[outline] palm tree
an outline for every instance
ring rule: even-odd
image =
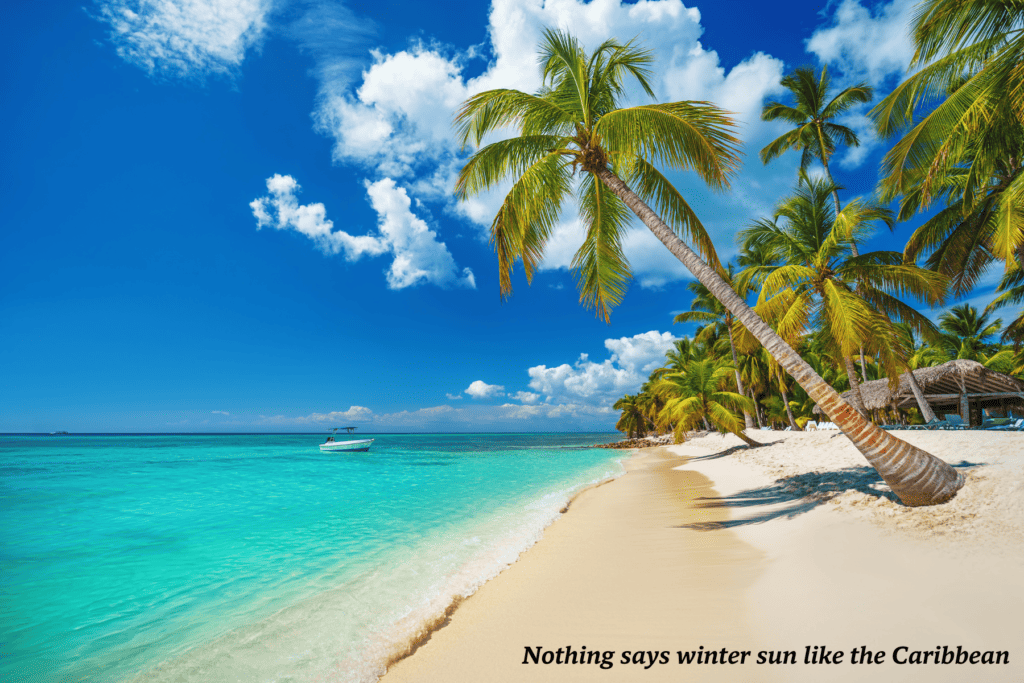
[[[764,165],[790,149],[802,150],[801,169],[806,171],[812,160],[820,161],[833,188],[833,196],[836,214],[841,210],[836,185],[830,171],[829,161],[840,141],[848,146],[859,146],[859,140],[855,132],[848,127],[835,123],[836,118],[856,105],[870,101],[873,96],[873,89],[864,82],[844,89],[829,100],[831,82],[827,68],[823,66],[819,77],[811,67],[802,67],[781,79],[781,84],[790,91],[794,100],[793,106],[771,101],[763,107],[761,118],[766,121],[781,120],[797,126],[763,148],[759,154]]]
[[[909,260],[928,254],[928,266],[950,276],[956,294],[968,292],[991,260],[1004,260],[1008,272],[1024,261],[1024,62],[1024,6],[1016,0],[994,0],[984,3],[969,3],[958,0],[925,0],[919,7],[912,27],[916,50],[910,68],[921,68],[870,111],[881,137],[903,136],[884,158],[881,188],[884,201],[901,196],[900,219],[904,220],[942,199],[947,206],[915,230],[904,251]],[[915,114],[929,110],[915,122]]]
[[[949,358],[937,353],[934,347],[918,343],[916,332],[912,326],[906,323],[898,323],[895,327],[903,345],[909,352],[906,359],[906,363],[908,380],[925,424],[937,420],[934,412],[924,396],[923,390],[916,378],[913,371],[922,367],[928,367],[946,362]]]
[[[720,330],[724,329],[728,334],[728,338],[737,389],[740,394],[745,395],[743,383],[741,378],[732,329],[734,318],[730,312],[718,301],[704,285],[699,282],[690,282],[688,288],[694,296],[691,302],[690,310],[679,314],[674,319],[674,323],[701,322],[712,325]],[[734,283],[734,265],[728,264],[728,270],[720,273],[728,282]],[[744,410],[745,429],[753,429],[753,420],[751,415],[748,411]]]
[[[654,390],[666,398],[665,404],[658,418],[661,424],[673,423],[676,443],[680,443],[684,438],[684,434],[705,419],[722,432],[733,433],[752,448],[761,445],[744,434],[742,424],[734,411],[741,410],[748,412],[753,409],[752,402],[744,395],[723,389],[724,380],[736,369],[720,360],[704,359],[689,362],[682,372],[667,375],[655,385]]]
[[[873,252],[853,257],[851,236],[863,232],[873,220],[891,221],[891,211],[858,201],[850,202],[838,215],[833,213],[828,201],[836,186],[825,180],[812,180],[804,172],[795,195],[781,204],[772,220],[760,220],[739,234],[744,246],[772,254],[769,265],[751,266],[752,274],[747,277],[763,280],[758,307],[778,323],[779,334],[793,343],[808,332],[808,326],[815,327],[845,365],[854,405],[866,416],[853,357],[864,346],[878,352],[891,377],[902,372],[901,347],[892,332],[892,319],[907,321],[919,329],[931,329],[930,321],[889,292],[908,293],[933,303],[941,301],[946,290],[944,277],[902,262],[902,256],[894,252]]]
[[[979,314],[978,310],[969,304],[965,303],[954,307],[939,316],[939,327],[944,333],[939,342],[947,351],[952,358],[960,359],[979,360],[981,355],[996,353],[1000,350],[994,339],[1003,326],[1001,318],[990,322],[990,313],[986,312]]]
[[[710,103],[680,102],[619,108],[618,101],[625,93],[624,79],[631,76],[649,95],[651,52],[609,39],[588,56],[574,37],[548,29],[542,39],[540,59],[544,85],[536,95],[508,89],[486,91],[467,99],[456,116],[456,125],[463,143],[479,145],[488,133],[515,127],[520,135],[479,147],[461,170],[454,191],[464,200],[511,178],[513,184],[491,225],[491,238],[497,252],[501,293],[511,294],[512,265],[520,259],[529,279],[543,254],[545,244],[569,195],[576,194],[587,236],[574,261],[582,303],[604,315],[621,300],[630,269],[620,246],[630,210],[767,349],[848,436],[907,506],[935,504],[951,499],[964,481],[949,465],[877,428],[849,406],[738,295],[718,273],[712,244],[687,203],[654,164],[694,171],[713,188],[726,187],[738,163],[732,120]],[[688,235],[712,263],[704,262],[678,235]],[[573,181],[577,169],[584,172],[575,187]],[[648,204],[652,204],[665,216],[664,221]]]
[[[1001,307],[1007,305],[1024,303],[1024,269],[1019,264],[1015,269],[1004,275],[997,290],[1001,294],[986,307],[985,313],[989,314]],[[1024,341],[1024,310],[1020,310],[1016,318],[1009,323],[1003,331],[1001,339],[1005,342],[1012,342],[1018,349]]]
[[[637,403],[637,396],[628,394],[620,399],[614,404],[613,409],[622,411],[621,415],[615,427],[619,431],[625,433],[629,439],[636,438],[646,432],[647,425],[643,414]]]

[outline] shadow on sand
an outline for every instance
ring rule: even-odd
[[[750,513],[738,518],[720,522],[702,522],[676,527],[704,531],[708,531],[757,524],[780,518],[792,519],[830,501],[837,496],[851,489],[877,499],[886,498],[898,504],[899,500],[870,465],[825,472],[814,472],[795,475],[776,480],[773,484],[764,487],[743,491],[729,496],[697,498],[694,503],[699,508],[733,508],[748,509]],[[693,460],[706,460],[715,459],[747,448],[743,446],[729,449],[725,451],[695,458]],[[969,468],[983,465],[964,460],[951,466],[957,468]]]

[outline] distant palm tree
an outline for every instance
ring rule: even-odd
[[[674,319],[674,323],[700,322],[712,325],[721,332],[727,333],[733,366],[735,370],[735,380],[739,394],[745,395],[743,383],[741,378],[732,329],[735,319],[729,310],[700,282],[690,282],[688,288],[694,296],[690,305],[691,310],[678,314]],[[720,273],[727,281],[735,286],[734,279],[734,265],[728,264],[728,270]],[[750,412],[744,411],[745,429],[753,429],[753,420]],[[745,296],[745,290],[740,296]]]
[[[632,439],[647,433],[647,424],[641,409],[637,403],[637,396],[628,394],[616,402],[613,407],[616,410],[622,411],[620,418],[614,428],[626,434],[628,438]]]
[[[1016,268],[1003,276],[997,291],[1001,292],[999,296],[986,307],[985,313],[990,314],[1003,306],[1024,303],[1024,267],[1018,264]],[[1024,342],[1024,310],[1019,310],[1016,318],[1009,323],[1003,331],[1001,339],[1005,342],[1012,342],[1018,349]]]
[[[904,251],[909,260],[927,254],[929,266],[950,277],[956,294],[969,292],[992,259],[1004,261],[1008,272],[1024,262],[1024,5],[1018,0],[993,0],[989,2],[965,2],[961,0],[925,0],[918,7],[912,28],[916,51],[909,67],[917,71],[869,112],[883,138],[904,135],[883,158],[882,197],[884,201],[901,196],[900,221],[929,208],[933,201],[942,200],[947,206],[916,228]]]
[[[996,353],[1000,350],[994,338],[1002,329],[1002,319],[997,319],[990,322],[990,313],[979,313],[977,309],[969,304],[965,303],[954,307],[939,316],[939,327],[944,333],[939,342],[952,358],[974,360],[980,360],[980,355]]]
[[[509,178],[513,183],[491,226],[491,238],[497,252],[501,293],[510,295],[513,264],[521,259],[528,279],[532,277],[565,201],[575,193],[587,235],[573,262],[582,302],[607,320],[610,308],[620,302],[631,273],[621,247],[631,211],[737,318],[849,437],[906,505],[934,505],[952,498],[965,479],[946,463],[872,425],[840,398],[787,343],[756,315],[717,272],[719,264],[707,234],[685,200],[654,165],[693,170],[713,188],[725,187],[738,166],[737,140],[731,133],[733,123],[723,112],[709,103],[681,102],[618,108],[618,100],[625,95],[625,78],[632,77],[649,96],[651,52],[609,39],[588,56],[574,37],[548,29],[539,48],[544,87],[535,95],[506,89],[482,92],[465,101],[454,121],[463,143],[479,145],[488,133],[516,128],[520,134],[479,148],[460,171],[454,191],[462,200],[488,190]],[[679,236],[688,236],[711,263],[704,262]],[[577,184],[573,181],[577,169],[583,172]]]
[[[834,188],[833,195],[836,214],[840,211],[838,188],[831,174],[829,162],[839,142],[851,147],[859,146],[858,136],[851,128],[835,123],[835,119],[856,105],[871,101],[874,90],[865,83],[850,86],[829,99],[831,83],[827,68],[823,66],[819,77],[811,67],[801,67],[782,79],[781,84],[791,92],[794,102],[793,106],[771,101],[763,107],[761,118],[766,121],[781,120],[797,126],[763,148],[760,153],[761,161],[766,164],[790,149],[802,150],[801,169],[805,171],[814,159],[822,163],[828,179]]]
[[[945,295],[945,279],[940,275],[903,263],[901,255],[894,252],[873,252],[853,257],[850,237],[865,230],[872,221],[891,222],[891,211],[855,200],[835,215],[828,204],[835,185],[825,180],[812,180],[804,173],[794,196],[780,204],[772,220],[761,219],[739,234],[744,246],[765,251],[773,256],[770,265],[749,267],[754,272],[749,277],[763,280],[758,307],[771,319],[777,321],[779,334],[793,344],[813,327],[843,361],[849,379],[853,404],[866,415],[853,357],[864,346],[878,351],[890,377],[902,373],[901,347],[891,330],[893,320],[908,322],[918,329],[932,329],[931,322],[892,293],[906,293],[936,304]]]
[[[724,380],[736,371],[733,367],[721,361],[706,359],[689,362],[682,372],[667,375],[655,385],[654,391],[665,396],[665,405],[658,418],[662,424],[673,423],[676,443],[683,441],[685,433],[691,430],[705,419],[721,432],[733,433],[751,447],[761,445],[743,434],[744,427],[735,411],[744,410],[748,412],[754,409],[750,399],[738,393],[723,389]]]

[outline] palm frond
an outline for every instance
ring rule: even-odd
[[[621,200],[593,175],[587,174],[582,180],[579,195],[582,218],[587,228],[586,236],[572,263],[582,304],[588,308],[594,308],[598,316],[610,323],[610,310],[620,303],[632,275],[621,245],[622,238],[632,214]]]

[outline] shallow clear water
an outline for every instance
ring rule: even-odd
[[[331,454],[319,452],[320,435],[0,436],[0,680],[29,681],[187,680],[192,681],[373,681],[390,653],[401,650],[430,617],[442,611],[455,596],[469,594],[533,543],[572,493],[592,482],[622,473],[618,452],[579,447],[609,441],[609,434],[473,435],[378,435],[369,453]]]

